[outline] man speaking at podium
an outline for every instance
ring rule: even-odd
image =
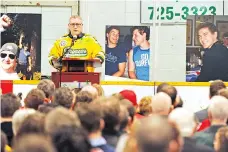
[[[105,58],[103,49],[102,48],[96,39],[92,36],[88,34],[82,33],[82,25],[83,27],[82,18],[79,16],[71,16],[69,20],[68,29],[69,27],[69,33],[60,38],[60,39],[56,40],[53,46],[50,51],[48,59],[49,59],[49,62],[54,68],[59,69],[59,66],[63,57],[73,58],[88,59],[99,59],[102,64]],[[94,70],[95,69],[91,65],[87,65],[87,71],[89,72],[93,72]],[[66,69],[63,64],[62,71],[66,71]]]

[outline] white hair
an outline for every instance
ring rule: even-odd
[[[163,113],[167,114],[171,111],[170,110],[172,103],[170,96],[169,97],[166,93],[162,92],[160,92],[156,94],[152,99],[152,104],[151,102],[152,109],[152,113]]]
[[[92,94],[93,95],[93,99],[97,98],[98,96],[98,92],[96,88],[90,85],[86,85],[88,86],[83,87],[81,91],[86,91]]]
[[[35,113],[36,111],[33,109],[28,108],[24,109],[20,109],[16,111],[15,112],[12,117],[12,127],[14,135],[16,135],[21,125],[27,116],[28,116]]]
[[[180,130],[182,136],[187,137],[191,136],[193,132],[195,127],[196,127],[196,122],[195,118],[194,113],[190,112],[183,108],[177,108],[173,110],[169,115],[169,120],[170,120],[176,123],[178,126]]]
[[[212,117],[212,119],[225,120],[227,120],[228,116],[228,99],[224,98],[226,97],[220,96],[213,96],[211,99],[211,103],[208,109],[208,110],[210,113]]]

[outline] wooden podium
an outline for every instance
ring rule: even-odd
[[[62,61],[63,69],[62,67],[62,72],[52,72],[52,80],[55,84],[57,88],[60,87],[60,82],[63,83],[68,82],[72,82],[72,83],[76,81],[79,82],[90,82],[91,84],[95,83],[99,84],[100,82],[100,73],[96,72],[89,72],[87,71],[87,67],[88,65],[92,67],[94,67],[94,65],[96,62],[100,62],[99,59],[89,59],[71,58],[63,58]]]

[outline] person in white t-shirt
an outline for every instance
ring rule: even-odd
[[[0,50],[0,80],[20,80],[19,76],[18,75],[15,70],[16,69],[17,61],[17,56],[18,48],[16,44],[12,43],[5,43]]]

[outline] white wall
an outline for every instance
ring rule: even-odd
[[[153,81],[185,81],[186,65],[186,27],[185,23],[172,23],[164,25],[153,26],[152,24],[140,24],[140,0],[95,0],[81,0],[80,3],[80,15],[84,20],[84,31],[90,33],[95,36],[104,48],[105,44],[105,25],[151,25],[151,36],[150,40],[151,46],[151,50],[152,68],[150,72]],[[104,72],[104,63],[103,68],[99,70]],[[218,12],[222,12],[221,8]],[[206,3],[208,1],[203,1]],[[222,15],[221,13],[217,15]],[[104,79],[104,73],[103,76]]]

